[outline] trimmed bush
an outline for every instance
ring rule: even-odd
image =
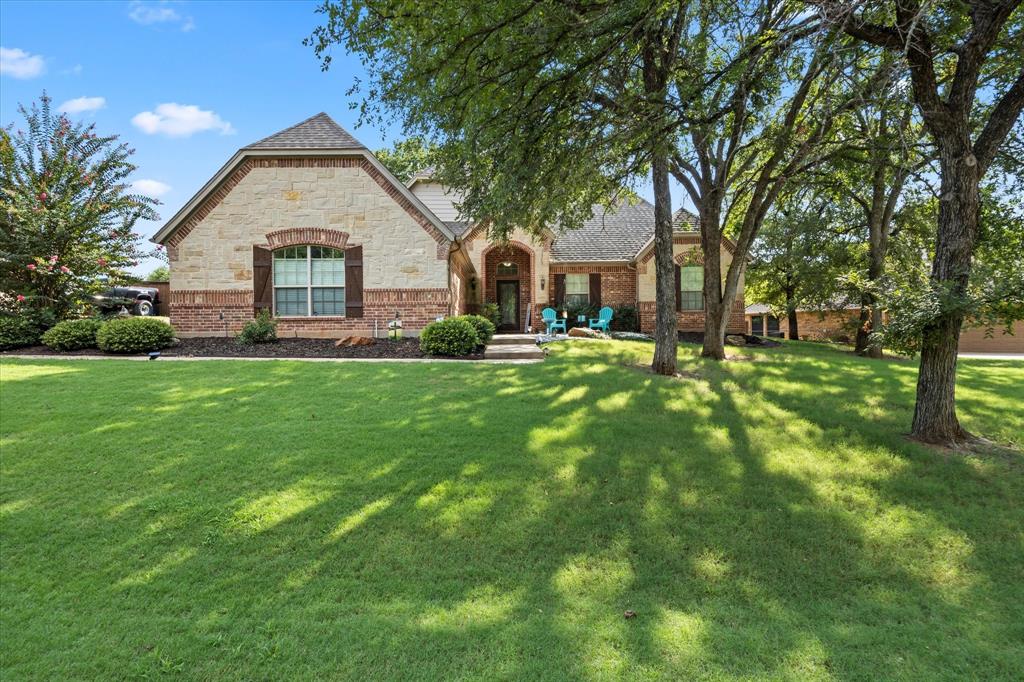
[[[38,344],[40,336],[40,329],[34,322],[23,317],[7,316],[0,316],[0,350],[8,350]]]
[[[613,307],[613,316],[611,324],[611,329],[616,331],[631,332],[639,332],[639,313],[636,307],[627,305]]]
[[[490,320],[496,327],[500,324],[501,318],[500,309],[496,303],[490,302],[481,306],[480,311],[480,315]]]
[[[67,320],[59,323],[44,333],[42,337],[42,342],[51,349],[58,351],[70,351],[96,347],[96,335],[103,323],[95,319],[79,319],[77,320]]]
[[[472,324],[463,318],[449,318],[444,320],[429,323],[422,331],[420,337],[420,347],[422,351],[431,355],[456,356],[465,356],[474,351],[480,341],[476,330]]]
[[[255,319],[245,324],[242,330],[236,338],[237,342],[244,345],[248,345],[277,342],[276,329],[276,322],[267,310],[261,310]]]
[[[170,346],[174,338],[174,331],[170,324],[151,317],[123,317],[104,323],[96,334],[97,347],[106,352],[115,353],[138,353],[158,350]]]
[[[487,344],[495,334],[496,330],[496,325],[484,316],[468,314],[456,318],[465,320],[473,326],[478,336],[478,345],[483,346]]]

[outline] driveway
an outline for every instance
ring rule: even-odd
[[[958,353],[958,358],[979,359],[1002,360],[1015,360],[1024,361],[1024,353]]]

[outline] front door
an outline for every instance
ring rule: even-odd
[[[502,331],[519,331],[520,327],[519,312],[520,295],[519,290],[519,282],[515,280],[497,281],[497,291],[498,305],[501,317],[498,329]]]

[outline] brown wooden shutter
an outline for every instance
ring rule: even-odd
[[[345,251],[345,294],[346,302],[345,313],[347,317],[358,318],[363,317],[363,268],[362,245],[349,247]]]
[[[601,306],[601,275],[598,273],[591,273],[589,276],[589,300],[591,305],[599,307]]]
[[[254,309],[257,314],[262,310],[272,311],[273,303],[272,268],[272,254],[271,250],[258,246],[253,246],[253,277]]]
[[[566,278],[565,274],[553,274],[554,282],[555,305],[560,305],[564,304],[566,292]]]
[[[678,265],[674,265],[675,295],[675,307],[676,311],[682,311],[681,290],[681,267]]]

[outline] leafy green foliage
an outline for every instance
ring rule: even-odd
[[[464,320],[470,323],[475,329],[478,339],[478,346],[485,346],[493,337],[496,331],[496,325],[489,319],[480,315],[463,315],[456,318]]]
[[[96,340],[97,332],[104,323],[100,320],[92,318],[66,320],[58,323],[43,334],[42,339],[43,344],[56,351],[70,351],[96,347]]]
[[[375,152],[375,156],[403,183],[408,183],[417,172],[424,171],[434,166],[437,153],[437,146],[427,141],[422,137],[415,136],[395,141],[391,148],[381,149]]]
[[[161,265],[150,272],[145,279],[150,282],[169,282],[170,276],[169,267],[165,265]]]
[[[97,346],[103,351],[113,353],[138,353],[159,350],[172,344],[174,337],[174,331],[171,325],[161,320],[149,317],[124,317],[111,320],[103,324],[96,335]]]
[[[611,331],[638,332],[640,328],[639,312],[635,306],[627,305],[613,306],[613,316],[611,326]]]
[[[23,296],[22,306],[49,311],[56,321],[73,315],[83,307],[89,295],[107,285],[99,280],[102,276],[113,282],[129,279],[126,269],[136,264],[144,255],[132,230],[138,219],[156,220],[156,200],[132,192],[127,178],[137,169],[129,160],[134,151],[114,136],[100,136],[93,125],[72,122],[64,115],[53,115],[50,98],[44,94],[38,104],[18,108],[25,118],[24,128],[14,130],[11,125],[0,132],[0,260],[0,301]]]
[[[478,346],[480,342],[475,326],[465,319],[456,317],[433,322],[429,324],[420,332],[420,347],[422,351],[431,355],[450,356],[461,356],[470,355]]]
[[[254,320],[247,322],[237,337],[238,343],[245,345],[277,342],[276,327],[277,321],[273,319],[269,311],[264,309],[259,312]]]
[[[501,319],[501,315],[498,303],[490,302],[482,305],[480,309],[480,315],[488,319],[497,327],[500,323]]]
[[[25,316],[0,314],[0,350],[8,350],[37,344],[40,339],[41,329],[34,321]]]

